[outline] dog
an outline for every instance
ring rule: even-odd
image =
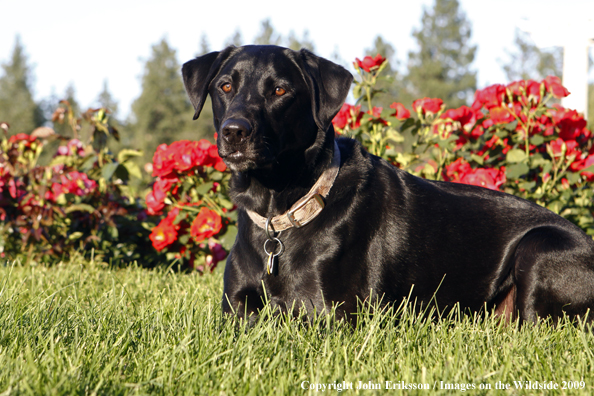
[[[369,153],[356,140],[335,137],[332,121],[347,97],[353,78],[346,69],[304,49],[297,51],[275,46],[242,46],[212,52],[185,63],[181,69],[184,83],[197,119],[208,95],[211,97],[219,154],[231,171],[230,194],[238,209],[238,235],[226,262],[222,310],[243,317],[257,315],[266,301],[282,312],[293,314],[303,306],[309,315],[326,311],[331,304],[338,304],[337,316],[352,318],[361,302],[376,298],[383,303],[397,303],[406,298],[425,306],[435,303],[440,310],[458,306],[467,311],[493,310],[507,320],[535,321],[539,318],[585,317],[594,303],[594,242],[581,229],[545,208],[511,195],[475,186],[420,179]]]

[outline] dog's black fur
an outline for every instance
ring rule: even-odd
[[[273,46],[244,46],[207,54],[184,64],[183,75],[185,86],[198,117],[207,96],[211,95],[219,153],[232,172],[231,196],[238,209],[238,236],[227,261],[224,278],[223,312],[255,313],[263,307],[264,293],[270,303],[284,311],[305,304],[309,312],[320,312],[332,302],[341,303],[339,313],[346,315],[356,312],[358,303],[373,295],[382,297],[384,302],[397,302],[409,295],[419,304],[428,304],[434,296],[439,307],[453,307],[458,302],[462,308],[475,311],[485,307],[524,321],[534,321],[538,317],[561,318],[564,312],[572,316],[583,315],[594,305],[594,242],[582,230],[559,216],[537,205],[510,195],[474,186],[424,180],[413,176],[368,153],[354,140],[343,138],[337,140],[341,156],[340,171],[320,215],[303,228],[285,230],[280,237],[286,248],[279,261],[277,275],[266,275],[265,232],[251,221],[245,210],[250,209],[265,217],[284,213],[300,198],[306,194],[330,163],[333,155],[335,134],[331,121],[341,107],[350,89],[352,75],[341,67],[306,50],[297,51]]]

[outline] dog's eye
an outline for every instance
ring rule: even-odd
[[[286,90],[280,87],[277,87],[275,90],[275,95],[277,96],[281,96],[285,94],[286,92]]]
[[[231,91],[231,84],[229,83],[227,83],[223,85],[222,84],[221,89],[226,93],[227,93]]]

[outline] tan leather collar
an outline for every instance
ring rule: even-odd
[[[302,227],[310,222],[321,212],[325,205],[324,199],[328,194],[336,178],[340,168],[340,151],[336,142],[334,142],[334,155],[330,166],[326,169],[307,194],[296,202],[288,211],[280,215],[274,216],[271,220],[271,224],[275,232],[279,232],[293,227],[298,228]],[[247,210],[249,216],[260,228],[265,229],[267,219],[253,211]]]

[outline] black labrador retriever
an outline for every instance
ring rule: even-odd
[[[322,312],[333,303],[339,303],[339,315],[349,316],[357,311],[358,303],[377,295],[385,302],[398,302],[409,295],[418,304],[436,303],[441,308],[458,305],[466,310],[495,309],[496,313],[531,322],[540,317],[584,316],[594,304],[594,242],[582,230],[559,216],[535,204],[507,194],[478,187],[417,178],[368,153],[356,140],[336,138],[332,122],[350,90],[352,75],[343,68],[306,50],[296,51],[274,46],[244,46],[206,54],[184,64],[182,71],[185,86],[198,118],[208,93],[211,97],[219,153],[232,172],[231,197],[238,208],[238,236],[225,266],[223,312],[250,315],[263,307],[265,299],[285,312],[305,306],[308,312]]]

